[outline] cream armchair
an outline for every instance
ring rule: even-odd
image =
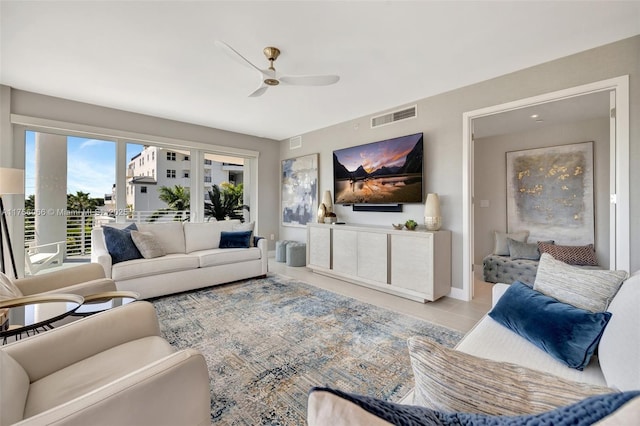
[[[10,281],[23,293],[15,297],[32,295],[43,293],[65,293],[78,294],[84,296],[109,291],[116,291],[117,289],[113,280],[105,278],[104,270],[101,265],[88,263],[40,275],[31,276]]]
[[[210,424],[210,395],[208,370],[203,355],[194,349],[176,350],[161,336],[155,310],[149,302],[140,301],[94,315],[17,342],[0,347],[0,426],[16,425],[206,425]]]

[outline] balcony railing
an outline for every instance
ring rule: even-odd
[[[91,228],[107,225],[116,222],[116,218],[105,215],[97,215],[90,211],[80,214],[66,215],[66,243],[65,258],[75,256],[85,256],[91,253]],[[189,220],[190,211],[133,211],[135,212],[124,212],[124,221],[128,223],[132,222],[141,223],[183,221]],[[36,216],[25,216],[25,248],[36,241],[35,230],[35,226]]]

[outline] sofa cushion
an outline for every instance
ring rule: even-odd
[[[494,247],[493,254],[498,255],[502,255],[506,256],[510,255],[508,243],[508,238],[518,241],[522,242],[526,242],[529,235],[529,231],[524,231],[508,233],[504,232],[496,231],[494,233]]]
[[[252,231],[222,231],[220,237],[220,241],[219,248],[223,249],[244,248],[249,248],[251,239]]]
[[[131,231],[138,229],[135,223],[133,223],[122,229],[109,226],[103,227],[103,231],[106,248],[112,259],[112,264],[116,264],[122,262],[134,259],[139,259],[143,257],[133,241],[131,235]]]
[[[515,364],[484,359],[445,347],[423,337],[411,337],[408,342],[411,361],[415,379],[415,389],[414,404],[442,411],[455,411],[496,415],[516,415],[538,413],[576,402],[590,396],[612,392],[610,388],[577,382]]]
[[[496,426],[523,425],[590,426],[613,414],[623,411],[627,404],[639,399],[640,391],[592,396],[570,405],[556,408],[542,413],[513,416],[493,416],[473,413],[443,412],[424,407],[398,404],[367,396],[348,393],[325,387],[311,389],[308,402],[308,426],[323,425],[343,426],[352,425],[403,425],[430,426],[491,425]]]
[[[606,310],[610,302],[615,295],[623,281],[628,275],[626,271],[619,271],[592,269],[587,269],[570,265],[555,259],[549,253],[542,253],[533,288],[538,291],[565,303],[594,312],[602,312]]]
[[[581,370],[588,364],[611,316],[610,312],[603,312],[593,313],[556,300],[532,289],[523,283],[514,282],[499,300],[495,306],[488,314],[493,319],[526,339],[569,367]]]
[[[640,271],[625,281],[609,306],[608,310],[612,313],[612,317],[601,339],[598,351],[601,369],[609,387],[624,390],[640,389],[640,369],[637,364],[640,359]]]
[[[538,242],[538,247],[541,253],[548,253],[556,259],[565,263],[573,265],[598,266],[594,245],[590,244],[583,246],[566,246],[551,244],[544,242]]]
[[[231,231],[234,226],[240,223],[238,220],[228,220],[223,221],[216,221],[201,223],[184,223],[184,230],[186,245],[186,253],[191,253],[197,251],[218,248],[220,241],[220,233],[223,231]]]
[[[190,253],[198,258],[200,267],[204,267],[248,261],[261,259],[261,250],[256,247],[246,249],[221,249],[219,248]]]
[[[11,299],[24,296],[20,289],[16,286],[10,278],[4,274],[5,273],[0,272],[0,301],[8,299]]]
[[[0,425],[7,425],[16,423],[23,419],[25,406],[29,389],[30,381],[26,372],[18,362],[5,352],[0,349]]]
[[[158,257],[166,255],[166,252],[156,237],[151,232],[131,231],[131,236],[136,246],[144,258],[146,259]]]
[[[151,336],[129,342],[104,351],[62,369],[31,383],[24,413],[25,417],[30,417],[90,392],[130,373],[146,366],[168,355],[175,351],[167,341],[157,336]]]
[[[152,233],[156,238],[167,254],[182,253],[182,254],[186,253],[185,244],[185,238],[183,229],[183,225],[181,222],[171,221],[173,222],[151,223],[141,223],[137,226],[139,231]]]
[[[172,272],[199,268],[199,259],[195,256],[183,254],[172,254],[151,259],[141,259],[120,263],[112,267],[112,279],[116,281],[120,281],[147,276],[155,275]]]

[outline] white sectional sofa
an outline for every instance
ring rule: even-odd
[[[487,360],[486,369],[500,377],[497,370],[509,364],[515,368],[524,367],[517,373],[522,375],[513,380],[538,382],[540,378],[529,372],[539,372],[544,375],[549,388],[575,385],[575,393],[581,395],[602,392],[607,389],[611,392],[640,390],[640,308],[640,270],[625,280],[606,310],[612,314],[599,342],[597,352],[583,370],[569,368],[532,343],[499,323],[487,315],[470,330],[458,344],[454,350],[442,349],[456,366],[451,374],[465,374],[470,381],[476,383],[469,391],[469,400],[474,401],[474,393],[483,388],[482,382],[488,382],[486,375],[478,371],[483,368],[481,360]],[[492,301],[494,307],[511,285],[499,283],[493,286]],[[417,398],[414,389],[400,403],[420,405],[424,403]],[[427,349],[433,352],[424,356],[425,362],[432,362],[432,357],[444,356],[442,354],[434,355],[439,350]],[[522,401],[522,414],[531,408],[530,401]],[[533,399],[538,391],[532,391]],[[457,382],[462,382],[462,378],[458,376]],[[576,281],[576,286],[582,285]],[[461,352],[459,356],[452,355]],[[572,397],[569,392],[566,397]],[[501,380],[497,377],[493,380]]]
[[[138,292],[145,299],[220,284],[242,279],[267,275],[267,242],[263,239],[258,240],[254,248],[219,248],[221,231],[232,231],[240,222],[236,220],[214,222],[198,223],[165,222],[161,223],[142,223],[136,224],[139,231],[152,233],[167,254],[156,258],[128,260],[114,264],[106,247],[102,228],[93,228],[92,233],[92,261],[103,266],[106,277],[114,280],[118,289]],[[130,224],[119,224],[114,226],[123,228]]]

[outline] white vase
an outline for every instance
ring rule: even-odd
[[[425,214],[424,216],[426,229],[430,231],[438,231],[441,227],[441,218],[439,197],[437,193],[429,193],[426,200],[425,207]]]

